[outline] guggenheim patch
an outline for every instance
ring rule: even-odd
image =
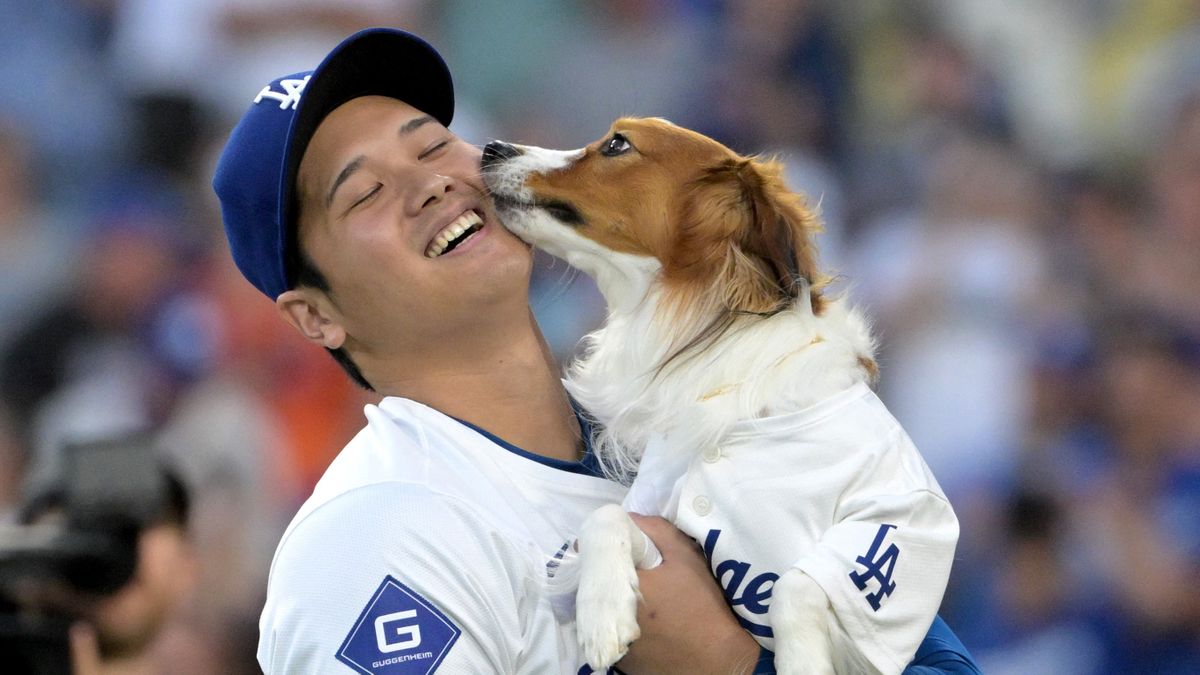
[[[432,604],[391,576],[386,576],[360,615],[339,649],[336,658],[358,672],[373,675],[427,675],[434,673],[461,633],[458,627]]]

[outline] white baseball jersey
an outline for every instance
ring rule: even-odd
[[[773,649],[773,635],[767,615],[772,586],[782,573],[795,566],[813,578],[830,598],[833,654],[843,660],[838,671],[899,673],[910,661],[938,611],[947,582],[958,534],[958,522],[945,496],[906,433],[871,390],[864,383],[797,413],[738,423],[720,445],[682,460],[666,456],[661,445],[650,444],[624,506],[630,511],[661,514],[698,541],[740,622],[766,648]]]
[[[556,573],[585,516],[600,505],[621,501],[623,487],[588,473],[582,465],[534,457],[419,403],[388,397],[377,406],[366,406],[367,426],[338,455],[285,532],[272,562],[266,603],[260,622],[259,663],[267,673],[470,674],[590,673],[577,653],[570,593]]]

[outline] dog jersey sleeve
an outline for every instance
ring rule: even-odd
[[[351,490],[315,510],[293,528],[276,553],[268,586],[268,597],[260,622],[259,662],[266,673],[369,673],[373,675],[399,675],[441,673],[546,673],[560,670],[554,617],[537,602],[536,576],[529,573],[529,554],[458,499],[432,493],[422,486],[402,483],[380,483]]]
[[[694,461],[681,485],[677,524],[699,542],[738,620],[766,649],[776,649],[770,611],[775,582],[792,567],[805,573],[819,585],[829,599],[828,625],[835,656],[843,660],[844,672],[899,673],[912,658],[941,604],[958,538],[958,524],[952,508],[906,433],[865,385],[848,391],[802,413],[757,421],[731,432],[715,452]]]
[[[866,398],[880,426],[867,438],[859,438],[861,451],[844,464],[848,477],[837,500],[832,524],[794,565],[814,579],[829,596],[834,653],[842,654],[855,672],[899,672],[911,659],[935,617],[946,588],[959,533],[958,522],[952,508],[909,437],[872,395]],[[870,429],[868,413],[857,416]]]
[[[832,651],[845,659],[846,672],[883,673],[898,672],[910,661],[940,606],[949,573],[958,532],[955,516],[943,496],[919,491],[895,495],[873,495],[870,500],[846,505],[857,512],[855,518],[837,523],[794,565],[818,582],[830,599]]]

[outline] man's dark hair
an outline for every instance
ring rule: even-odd
[[[327,294],[331,294],[331,286],[326,278],[301,248],[297,246],[292,262],[296,287],[304,286],[317,289]],[[326,347],[327,351],[356,384],[369,391],[375,391],[344,348],[331,349]]]

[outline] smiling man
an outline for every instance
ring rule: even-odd
[[[601,477],[588,447],[588,423],[572,406],[527,302],[532,259],[529,249],[498,223],[480,177],[480,151],[447,130],[454,109],[450,75],[438,54],[422,40],[400,30],[374,29],[349,37],[315,71],[280,78],[262,89],[229,139],[214,180],[233,257],[241,271],[305,338],[328,349],[354,379],[384,396],[378,406],[366,406],[367,426],[338,455],[288,528],[275,554],[260,628],[259,661],[267,673],[587,673],[574,642],[572,543],[583,517],[602,504],[620,502],[624,488]],[[695,543],[659,519],[641,519],[665,558],[661,567],[640,574],[643,594],[642,634],[620,667],[631,673],[770,673],[770,657],[738,626]],[[933,652],[958,656],[960,649],[950,634]]]

